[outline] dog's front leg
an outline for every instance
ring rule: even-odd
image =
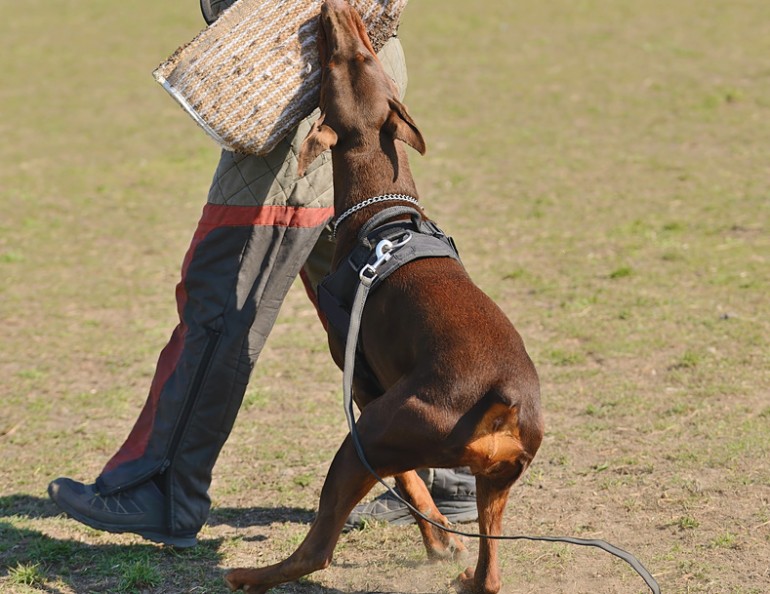
[[[466,548],[458,536],[447,532],[432,524],[419,515],[412,513],[419,527],[429,559],[449,559],[460,560],[468,554]],[[448,527],[449,523],[445,517],[437,508],[425,484],[415,471],[408,471],[394,477],[401,491],[412,505],[431,520],[443,526]]]
[[[314,571],[325,568],[331,563],[333,552],[345,522],[352,509],[368,492],[376,481],[362,465],[348,435],[338,451],[332,463],[321,493],[318,514],[304,540],[293,554],[282,562],[262,568],[241,568],[230,571],[225,578],[228,586],[233,591],[241,589],[251,594],[263,594],[273,587],[286,582],[294,581]]]

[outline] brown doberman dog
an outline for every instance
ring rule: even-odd
[[[361,413],[356,425],[367,460],[380,476],[394,476],[401,491],[414,506],[440,525],[448,526],[414,469],[469,466],[476,479],[480,533],[499,536],[509,490],[534,458],[544,436],[537,374],[520,336],[503,312],[473,283],[458,260],[446,257],[417,259],[393,272],[369,298],[362,317],[360,347],[382,389],[374,391],[372,381],[355,375],[353,395]],[[418,197],[403,142],[424,154],[424,138],[398,97],[397,89],[377,58],[358,13],[342,0],[326,0],[321,9],[319,44],[322,73],[320,105],[322,113],[305,140],[300,155],[301,173],[323,151],[332,148],[336,215],[369,198],[390,193]],[[334,457],[321,493],[318,514],[301,546],[283,562],[257,569],[234,569],[225,576],[230,589],[259,594],[329,565],[347,516],[376,482],[359,459],[349,434]],[[497,593],[501,587],[495,539],[481,539],[477,567],[465,569],[455,585],[461,593]],[[429,558],[457,558],[466,551],[460,539],[416,517]],[[386,204],[374,203],[351,214],[339,227],[334,269],[355,245],[359,228]],[[328,340],[334,360],[341,368],[344,360],[344,340],[331,329]]]

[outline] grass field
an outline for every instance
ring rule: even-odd
[[[427,210],[457,241],[469,272],[515,321],[540,372],[548,434],[537,458],[510,498],[504,531],[511,534],[560,534],[605,539],[638,555],[667,593],[762,594],[770,591],[770,25],[764,0],[567,0],[471,3],[454,0],[413,0],[400,30],[411,70],[407,104],[428,141],[428,155],[411,159]],[[330,361],[320,326],[300,287],[293,288],[253,377],[241,414],[215,471],[212,514],[199,547],[182,553],[155,547],[138,538],[95,532],[63,517],[46,497],[46,484],[60,474],[90,481],[127,434],[145,398],[156,358],[175,323],[174,287],[182,257],[202,207],[219,151],[149,76],[156,65],[203,26],[195,2],[33,0],[3,7],[0,100],[0,403],[0,592],[124,592],[179,593],[225,592],[222,575],[228,567],[270,563],[290,553],[307,531],[329,461],[345,433],[339,373]],[[376,526],[342,536],[332,567],[279,590],[286,593],[447,592],[463,565],[427,563],[416,528]],[[514,542],[501,545],[505,593],[643,593],[646,587],[627,566],[596,550]]]

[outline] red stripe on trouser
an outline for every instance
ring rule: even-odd
[[[124,463],[136,460],[142,456],[146,450],[153,428],[159,398],[163,388],[173,373],[180,359],[184,346],[187,329],[183,314],[187,301],[186,282],[188,269],[198,247],[211,231],[224,227],[267,226],[302,228],[316,227],[325,223],[333,214],[333,208],[309,208],[285,206],[267,206],[247,207],[206,204],[182,265],[181,279],[176,288],[177,309],[180,322],[174,330],[169,341],[160,354],[147,400],[135,424],[123,445],[104,467],[102,473],[109,472]]]

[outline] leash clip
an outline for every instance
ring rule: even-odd
[[[359,277],[362,284],[370,286],[377,277],[377,270],[386,262],[391,259],[393,251],[398,249],[411,240],[412,236],[411,232],[406,232],[399,241],[393,241],[386,239],[381,240],[377,245],[374,251],[376,260],[363,266],[359,273]]]

